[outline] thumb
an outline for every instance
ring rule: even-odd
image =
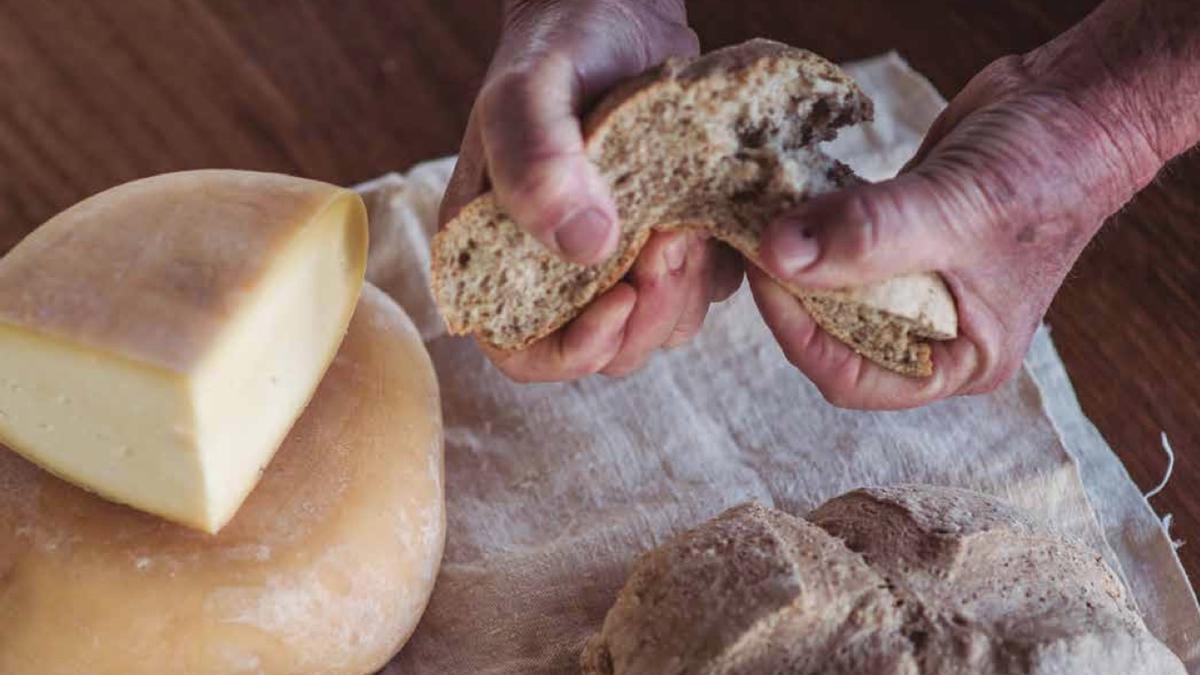
[[[994,220],[994,215],[972,175],[943,173],[935,176],[919,168],[887,181],[856,186],[814,198],[767,225],[759,254],[767,271],[792,285],[817,288],[861,285],[911,272],[939,270],[970,263],[983,247],[974,244]]]
[[[494,76],[481,93],[478,102],[479,130],[491,180],[501,207],[551,250],[574,262],[589,264],[604,260],[615,250],[618,238],[617,213],[607,185],[587,156],[577,113],[581,89],[573,64],[562,55],[552,54],[531,65],[523,65]]]

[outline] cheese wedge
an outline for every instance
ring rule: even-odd
[[[167,174],[119,186],[90,198],[51,219],[0,260],[0,441],[42,467],[101,496],[207,532],[216,532],[233,516],[315,391],[343,339],[363,283],[367,244],[366,210],[354,192],[318,182],[273,174],[211,170]]]
[[[338,355],[309,404],[237,515],[216,535],[203,534],[100,499],[59,480],[0,447],[0,674],[9,675],[357,675],[379,672],[417,626],[436,579],[443,550],[445,522],[442,422],[437,377],[416,327],[390,297],[367,284]]]

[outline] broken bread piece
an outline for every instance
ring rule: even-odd
[[[702,227],[756,264],[763,227],[776,216],[812,197],[860,182],[846,166],[822,153],[817,143],[834,138],[838,128],[870,119],[873,105],[854,82],[834,65],[812,53],[765,40],[755,40],[686,61],[672,61],[613,90],[585,121],[586,151],[612,188],[623,228],[617,253],[602,264],[582,266],[559,259],[505,215],[490,192],[469,203],[433,240],[433,292],[452,334],[474,334],[485,343],[507,350],[523,348],[561,327],[628,271],[652,231]],[[938,274],[910,274],[860,288],[820,291],[788,287],[822,328],[880,366],[912,377],[932,374],[929,340],[952,340],[957,334],[957,312],[951,295]]]

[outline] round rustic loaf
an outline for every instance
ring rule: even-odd
[[[1011,674],[1046,673],[1136,674],[1185,673],[1181,662],[1147,631],[1120,581],[1097,554],[1060,537],[995,499],[964,490],[917,485],[856,490],[825,503],[804,519],[754,504],[740,505],[640,558],[599,632],[586,647],[581,660],[585,674],[614,675],[693,673],[734,674],[781,673]]]
[[[396,304],[379,291],[367,285],[340,350],[313,399],[235,517],[216,536],[196,531],[100,498],[57,478],[0,446],[0,673],[49,675],[108,674],[289,674],[308,673],[360,675],[380,669],[413,631],[431,592],[440,561],[445,531],[441,416],[436,376],[416,329]]]

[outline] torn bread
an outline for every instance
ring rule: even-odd
[[[772,218],[814,196],[860,182],[847,167],[822,153],[817,143],[833,138],[840,127],[871,119],[872,103],[839,68],[812,53],[764,40],[754,40],[688,61],[673,61],[612,91],[585,120],[586,151],[612,188],[622,227],[617,253],[602,264],[583,266],[561,260],[505,215],[490,192],[469,203],[435,238],[433,248],[433,293],[452,334],[473,334],[492,346],[509,350],[523,348],[561,327],[628,271],[652,231],[703,227],[757,265],[761,231]],[[957,336],[957,312],[951,295],[938,274],[912,274],[855,289],[815,291],[787,286],[822,328],[880,366],[911,376],[928,376],[932,371],[929,340],[947,340]]]

